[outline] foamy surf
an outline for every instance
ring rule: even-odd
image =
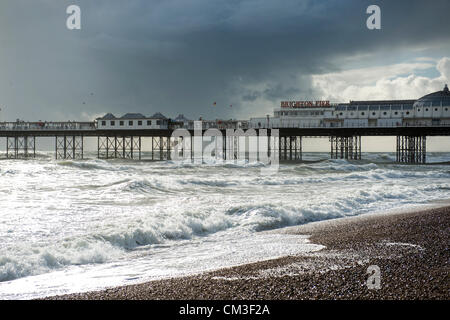
[[[261,164],[244,162],[215,164],[211,163],[109,161],[92,159],[83,161],[56,161],[47,159],[2,161],[0,167],[0,217],[0,299],[25,298],[100,289],[104,287],[192,273],[321,249],[300,236],[267,234],[263,232],[284,227],[411,206],[449,198],[450,172],[448,165],[442,164],[410,166],[394,164],[392,154],[364,154],[365,161],[327,160],[328,154],[305,154],[306,161],[295,164],[281,164],[277,175],[260,175]],[[429,161],[442,162],[450,158],[448,154],[430,154]]]

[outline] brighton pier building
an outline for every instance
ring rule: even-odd
[[[325,127],[389,127],[412,126],[450,126],[450,94],[447,84],[443,90],[428,94],[416,100],[395,100],[351,101],[347,103],[331,103],[327,101],[282,101],[280,107],[275,108],[273,117],[268,116],[257,118],[250,118],[248,127],[253,128],[302,128]]]

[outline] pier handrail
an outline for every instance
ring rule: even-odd
[[[7,131],[11,131],[18,130],[16,131],[37,130],[47,131],[56,130],[96,130],[95,122],[73,122],[69,121],[63,122],[49,122],[45,121],[33,122],[18,121],[14,122],[0,122],[0,130]]]
[[[315,129],[322,128],[326,129],[347,128],[359,128],[363,129],[384,128],[405,128],[438,127],[450,127],[450,123],[429,124],[424,122],[411,125],[412,124],[394,123],[374,126],[351,124],[341,124],[333,126],[306,124],[305,123],[301,124],[287,123],[280,125],[268,125],[264,123],[260,126],[247,122],[241,122],[240,124],[222,123],[208,123],[203,129],[215,128],[220,130],[231,129],[265,129],[302,128],[308,128]],[[41,121],[35,122],[15,121],[17,122],[0,122],[0,131],[62,131],[66,130],[70,131],[77,130],[90,130],[94,131],[98,129],[95,122],[80,122],[78,121],[54,122]],[[193,126],[189,125],[185,126],[176,125],[178,126],[169,127],[169,130],[178,128],[182,128],[192,130]]]

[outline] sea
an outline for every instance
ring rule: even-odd
[[[93,153],[84,160],[54,160],[52,153],[39,152],[35,159],[21,160],[0,160],[0,299],[29,299],[63,294],[89,291],[165,278],[196,274],[206,271],[285,256],[317,251],[323,249],[322,245],[310,243],[307,236],[273,232],[278,229],[318,221],[392,210],[413,208],[450,198],[450,153],[427,153],[427,165],[395,164],[395,153],[363,153],[360,161],[330,160],[328,153],[303,153],[303,161],[295,163],[281,163],[274,174],[262,174],[263,163],[241,160],[237,161],[194,163],[187,161],[98,160]]]

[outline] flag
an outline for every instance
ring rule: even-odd
[[[230,109],[232,106],[233,105],[230,105]]]
[[[214,102],[213,105],[216,106],[216,102]]]

